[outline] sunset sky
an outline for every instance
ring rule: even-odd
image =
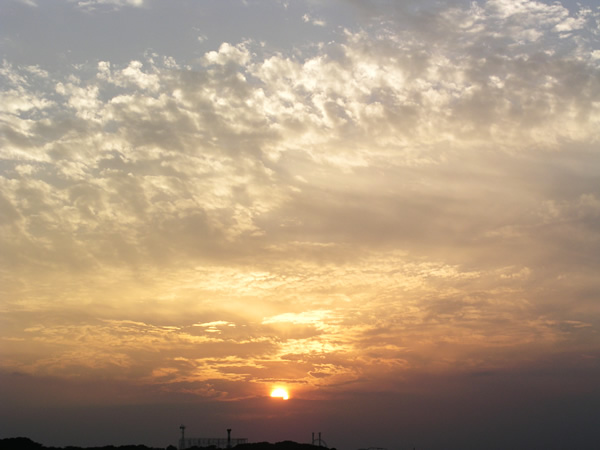
[[[310,441],[312,431],[340,450],[377,446],[390,449],[597,449],[600,412],[600,8],[597,1],[463,0],[0,0],[0,438],[26,436],[46,445],[176,444],[182,422],[189,437],[245,437],[252,441]],[[288,389],[290,400],[268,396],[276,386]]]

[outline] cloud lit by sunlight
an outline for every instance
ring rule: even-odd
[[[402,395],[421,380],[452,380],[501,373],[551,373],[552,361],[566,361],[577,374],[599,361],[598,312],[600,233],[600,80],[599,8],[562,2],[484,0],[473,2],[338,2],[334,5],[245,2],[226,12],[215,2],[178,2],[168,8],[179,30],[136,38],[125,28],[82,45],[60,41],[78,28],[38,30],[32,45],[11,22],[1,27],[0,117],[0,374],[83,383],[102,382],[131,393],[132,403],[152,394],[168,403],[180,398],[221,402],[260,399],[278,382],[288,387],[297,401],[387,392]],[[10,10],[24,25],[52,13],[45,27],[61,21],[104,31],[116,16],[142,33],[166,26],[157,3],[138,0],[97,0],[32,7],[10,1]],[[287,28],[253,25],[249,12]],[[215,30],[211,14],[232,22]],[[270,396],[288,399],[287,391],[274,390]],[[117,47],[104,42],[131,36]]]

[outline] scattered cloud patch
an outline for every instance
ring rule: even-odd
[[[308,23],[309,23],[315,26],[324,27],[327,25],[326,21],[319,19],[313,17],[307,13],[302,16],[302,18],[303,22]]]
[[[94,10],[98,8],[103,7],[104,5],[119,9],[123,7],[140,7],[144,6],[144,0],[70,0],[73,1],[77,1],[77,6],[83,9],[90,10]]]
[[[307,389],[338,389],[350,382],[360,390],[397,389],[404,374],[495,370],[554,350],[594,354],[598,316],[588,307],[596,290],[600,196],[597,180],[600,103],[598,49],[592,35],[597,13],[586,9],[574,14],[558,3],[492,0],[465,6],[443,6],[411,25],[395,26],[396,15],[347,30],[330,42],[288,51],[250,40],[222,43],[191,62],[152,52],[121,63],[106,59],[73,68],[66,77],[36,65],[2,62],[0,102],[0,283],[3,287],[3,337],[12,347],[2,349],[3,369],[42,376],[118,376],[170,390],[221,399],[252,397],[274,379],[293,380]],[[81,8],[147,6],[141,2],[79,2]],[[307,13],[304,22],[325,26]]]

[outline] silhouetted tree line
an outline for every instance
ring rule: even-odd
[[[15,438],[10,438],[0,439],[0,450],[83,450],[82,447],[69,446],[60,448],[54,447],[46,447],[41,444],[24,437],[19,437]],[[324,449],[324,448],[309,444],[304,444],[291,441],[282,441],[274,444],[267,442],[252,443],[240,444],[235,446],[235,450],[309,450]],[[111,445],[100,447],[85,447],[85,450],[165,450],[143,445],[131,445],[115,446]],[[202,447],[192,446],[185,450],[218,450],[213,444],[212,446]],[[169,445],[166,450],[177,450],[173,445]],[[330,450],[336,450],[335,448]]]
[[[0,450],[82,450],[82,447],[69,446],[65,447],[47,447],[28,438],[22,437],[17,437],[15,438],[10,438],[0,439]],[[164,450],[166,449],[149,447],[143,445],[129,445],[117,446],[109,445],[111,446],[95,447],[85,447],[85,450]],[[177,450],[174,446],[173,449]]]
[[[310,444],[299,443],[292,441],[282,441],[274,444],[266,442],[241,444],[236,446],[234,450],[318,450],[316,449],[327,450],[325,447],[321,447]],[[329,450],[337,450],[333,448]]]
[[[272,444],[274,443],[265,442],[251,443],[239,444],[234,447],[234,450],[315,450],[319,449],[324,450],[336,450],[335,448],[331,449],[326,449],[325,447],[321,447],[309,444],[298,443],[293,441],[283,441]],[[202,447],[194,446],[185,448],[187,450],[219,450],[213,444],[212,446]]]

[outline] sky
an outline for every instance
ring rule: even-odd
[[[597,449],[600,402],[600,10],[596,1],[480,0],[476,1],[306,0],[0,0],[0,438],[26,436],[46,445],[177,445],[181,423],[190,437],[244,437],[253,442],[291,440],[310,443],[312,431],[340,450],[374,447],[402,449]],[[268,397],[274,387],[287,388],[289,400]]]

